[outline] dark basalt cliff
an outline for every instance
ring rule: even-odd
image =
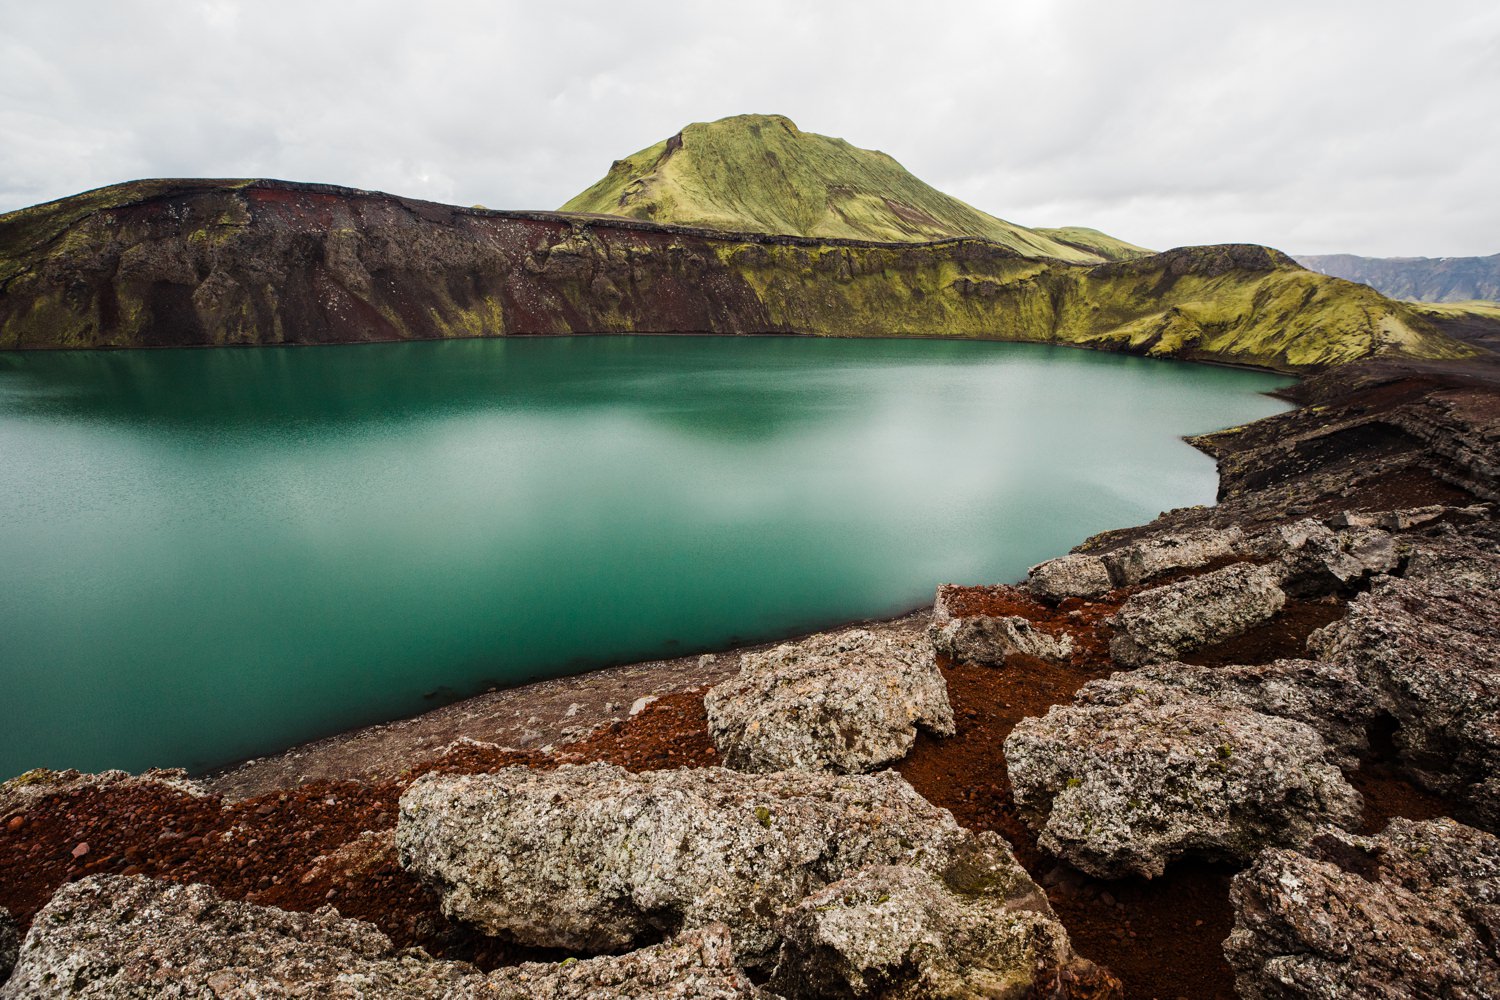
[[[339,343],[460,337],[594,333],[798,334],[836,336],[937,335],[1064,343],[1162,356],[1228,361],[1286,369],[1334,364],[1377,354],[1462,358],[1474,350],[1443,335],[1437,321],[1361,286],[1313,274],[1276,251],[1248,246],[1183,248],[1126,262],[1089,266],[1031,257],[976,238],[903,245],[726,233],[591,216],[468,209],[331,186],[268,181],[161,181],[123,184],[0,216],[0,349]]]

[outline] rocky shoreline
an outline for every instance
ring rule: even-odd
[[[0,902],[28,934],[3,997],[156,995],[167,969],[189,969],[190,995],[317,995],[336,981],[368,995],[660,996],[1415,997],[1489,997],[1500,991],[1500,846],[1494,773],[1500,764],[1500,365],[1375,360],[1329,370],[1286,391],[1301,408],[1194,441],[1220,462],[1220,502],[1094,537],[1016,586],[942,588],[932,612],[758,651],[639,665],[482,696],[415,720],[349,734],[192,783],[183,776],[31,772],[0,787]]]

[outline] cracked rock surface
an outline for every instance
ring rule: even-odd
[[[1199,696],[1225,707],[1244,709],[1305,723],[1320,735],[1341,767],[1357,768],[1359,755],[1368,750],[1368,727],[1381,712],[1374,693],[1362,683],[1357,671],[1349,666],[1302,659],[1284,659],[1261,665],[1208,667],[1177,663],[1155,664],[1087,683],[1076,696],[1077,703],[1102,706],[1124,706],[1134,703],[1168,704],[1185,696]]]
[[[955,729],[945,681],[935,665],[930,647],[917,636],[878,635],[864,629],[820,636],[741,656],[739,675],[712,688],[704,698],[711,735],[726,764],[738,770],[767,772],[791,769],[859,773],[871,771],[904,757],[912,746],[919,726],[936,735],[952,735]]]
[[[1029,895],[1013,895],[1006,872],[993,870],[981,859],[979,864],[957,865],[940,874],[909,867],[872,866],[803,900],[786,915],[780,961],[768,987],[788,997],[827,998],[975,998],[1068,997],[1101,999],[1121,997],[1118,981],[1089,962],[1074,957],[1067,937],[1039,889]]]
[[[1308,647],[1322,659],[1357,673],[1398,725],[1394,738],[1398,755],[1408,772],[1426,788],[1467,801],[1475,823],[1491,831],[1500,830],[1500,548],[1492,526],[1445,534],[1416,544],[1404,577],[1383,577],[1353,602],[1347,616],[1312,635]]]
[[[1272,532],[1268,545],[1282,542],[1287,546],[1276,565],[1281,575],[1281,586],[1288,594],[1299,596],[1331,593],[1355,586],[1374,575],[1392,572],[1400,565],[1400,551],[1395,537],[1384,531],[1363,525],[1335,531],[1316,521],[1305,519]]]
[[[1026,587],[1038,597],[1055,602],[1071,597],[1092,598],[1099,596],[1114,588],[1110,573],[1104,559],[1097,556],[1082,554],[1072,554],[1047,561],[1032,567],[1028,572]]]
[[[1007,655],[1020,654],[1056,662],[1068,662],[1073,652],[1072,637],[1065,635],[1054,637],[1035,627],[1032,622],[1021,616],[989,616],[979,615],[934,622],[929,633],[933,650],[957,662],[996,665],[1003,663]]]
[[[12,979],[0,991],[0,998],[66,997],[155,1000],[159,998],[345,998],[376,997],[517,1000],[624,1000],[739,1000],[765,996],[733,965],[727,928],[707,927],[668,942],[624,955],[560,963],[528,963],[485,974],[466,963],[434,960],[419,950],[397,951],[373,925],[340,917],[330,906],[309,915],[223,899],[205,885],[173,885],[142,877],[92,876],[63,887],[37,916]]]
[[[1401,1000],[1442,997],[1448,1000],[1486,1000],[1500,995],[1500,838],[1446,819],[1422,822],[1396,818],[1381,835],[1365,837],[1333,830],[1316,837],[1304,851],[1269,849],[1231,884],[1236,926],[1225,944],[1225,954],[1235,971],[1237,992],[1247,1000]]]
[[[655,937],[720,921],[734,928],[736,954],[745,964],[768,966],[775,960],[782,916],[807,896],[872,865],[899,865],[940,873],[957,863],[985,865],[997,895],[1031,899],[1038,890],[997,834],[963,830],[947,811],[931,805],[894,771],[859,777],[788,771],[760,776],[717,768],[632,773],[610,765],[583,765],[543,772],[514,768],[487,775],[423,777],[402,796],[397,838],[402,863],[441,891],[445,913],[521,943],[589,951],[619,950]]]
[[[1053,707],[1044,717],[1023,719],[1005,741],[1004,750],[1018,808],[1039,835],[1040,846],[1097,877],[1159,876],[1171,860],[1187,854],[1244,860],[1270,844],[1298,844],[1327,823],[1351,825],[1360,819],[1361,797],[1343,778],[1326,744],[1309,725],[1158,685],[1135,685],[1140,694],[1109,687],[1098,693],[1103,703],[1091,703],[1088,685],[1075,705]]]
[[[1280,578],[1276,568],[1240,563],[1135,595],[1123,605],[1116,619],[1117,631],[1110,648],[1111,656],[1120,663],[1135,666],[1175,659],[1193,650],[1236,636],[1274,616],[1286,603],[1286,595],[1279,586]]]
[[[1225,529],[1207,528],[1173,532],[1146,538],[1118,548],[1101,557],[1116,587],[1134,585],[1175,570],[1200,568],[1217,559],[1235,555],[1244,541],[1244,534],[1236,525]]]

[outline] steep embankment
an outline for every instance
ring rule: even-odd
[[[964,239],[922,244],[882,244],[697,230],[624,220],[467,209],[342,188],[271,181],[152,181],[119,185],[0,217],[0,349],[326,343],[481,336],[589,333],[788,333],[837,336],[943,335],[1076,344],[1115,350],[1290,368],[1337,363],[1377,353],[1456,358],[1473,352],[1414,311],[1364,287],[1310,273],[1276,251],[1246,246],[1189,248],[1093,267],[1028,257],[990,242]]]
[[[801,131],[791,120],[779,115],[740,115],[713,122],[691,124],[672,137],[614,163],[606,176],[565,204],[562,211],[618,216],[718,230],[890,242],[921,242],[958,237],[981,238],[1027,255],[1090,263],[1150,252],[1090,229],[1034,230],[991,216],[922,182],[884,152],[861,149],[842,139]]]
[[[1500,299],[1500,254],[1483,257],[1454,257],[1432,258],[1417,257],[1375,258],[1345,254],[1297,256],[1297,260],[1310,269],[1326,274],[1369,285],[1389,297],[1427,302],[1457,302]]]

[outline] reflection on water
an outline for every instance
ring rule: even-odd
[[[1093,532],[1214,496],[1213,464],[1177,438],[1280,410],[1259,393],[1282,382],[1274,376],[1025,345],[903,341],[619,337],[464,341],[323,348],[0,354],[0,480],[8,509],[0,527],[0,681],[10,698],[0,736],[0,775],[35,766],[208,766],[356,724],[422,710],[424,692],[476,688],[620,661],[773,636],[924,604],[939,581],[1004,581]]]

